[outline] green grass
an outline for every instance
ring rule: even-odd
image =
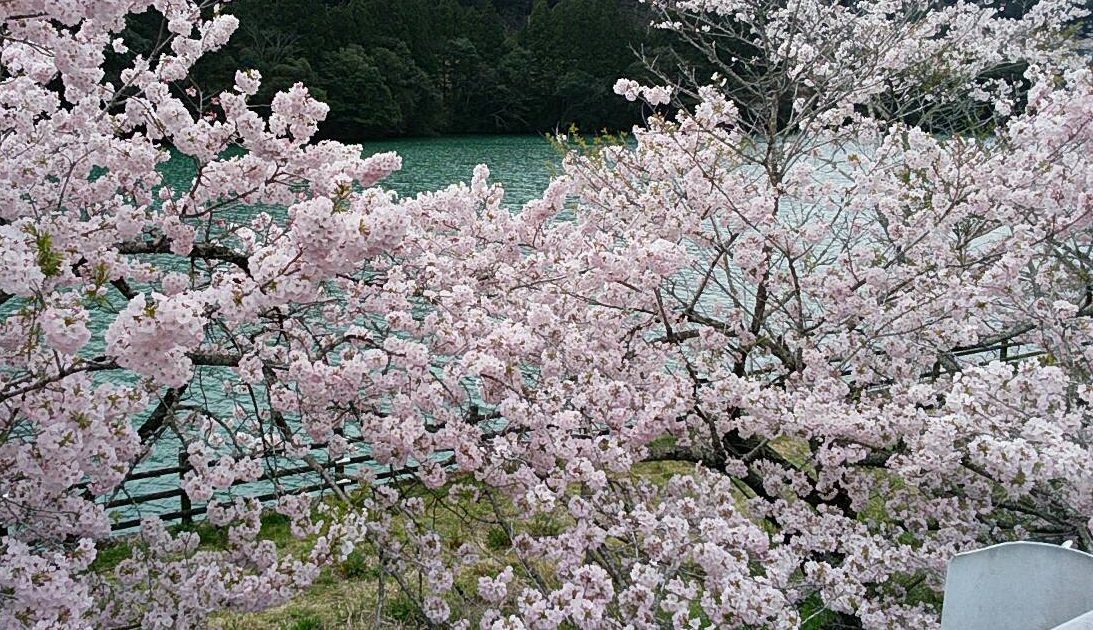
[[[122,538],[113,538],[100,543],[95,560],[91,564],[90,569],[92,572],[99,573],[107,572],[113,569],[122,561],[130,558],[132,554],[132,547],[126,539]]]
[[[325,568],[312,586],[282,606],[256,613],[219,613],[212,621],[228,630],[289,629],[306,628],[329,629],[388,629],[419,628],[427,625],[415,599],[401,589],[392,576],[384,576],[375,546],[367,543],[359,546],[337,565]],[[450,602],[454,614],[473,613],[468,607],[485,605],[475,601],[478,577],[496,573],[506,564],[515,562],[507,529],[498,522],[490,501],[483,499],[473,502],[468,494],[460,493],[452,500],[447,487],[434,490],[415,484],[401,483],[397,486],[404,497],[414,497],[422,500],[425,507],[416,521],[425,528],[437,531],[448,545],[442,553],[455,554],[464,543],[468,543],[478,551],[481,561],[455,576],[455,591],[472,595],[461,598],[453,595]],[[282,550],[303,552],[313,541],[296,539],[290,534],[288,518],[276,514],[266,514],[262,520],[261,537],[272,541]],[[523,530],[560,531],[563,524],[555,519],[540,516],[523,524]],[[401,532],[408,521],[408,516],[396,515],[390,531]],[[484,493],[487,489],[467,480],[457,480]],[[511,511],[511,505],[497,498],[496,506]],[[415,587],[419,580],[410,575],[410,586]]]
[[[308,615],[295,619],[291,624],[287,626],[288,630],[322,630],[326,627],[323,621],[320,617],[313,615]]]
[[[507,549],[511,546],[512,541],[508,531],[504,526],[494,526],[487,529],[486,540],[486,545],[488,549],[495,551],[501,551]]]
[[[437,532],[445,544],[440,553],[452,558],[468,544],[479,558],[454,575],[454,587],[446,598],[454,617],[477,618],[489,605],[477,598],[477,578],[495,575],[509,564],[517,571],[509,590],[511,598],[532,583],[532,573],[536,571],[551,589],[555,586],[551,565],[544,560],[521,566],[512,549],[512,535],[526,533],[548,538],[564,531],[572,523],[565,512],[524,516],[510,502],[472,479],[455,479],[453,485],[462,484],[466,492],[449,492],[451,485],[436,490],[412,483],[397,483],[401,496],[419,499],[424,507],[413,520],[420,528]],[[281,606],[257,613],[217,613],[211,623],[229,630],[293,630],[358,629],[395,630],[427,626],[414,593],[424,578],[409,567],[401,574],[407,591],[382,569],[380,558],[384,549],[374,541],[365,541],[338,564],[324,568],[312,586]],[[289,518],[272,512],[263,515],[260,537],[274,542],[282,553],[305,555],[313,544],[315,538],[299,539],[292,535]],[[673,476],[691,474],[695,466],[690,462],[657,461],[640,463],[616,481],[645,481],[663,487]],[[838,620],[816,596],[800,604],[804,630],[824,630]],[[132,554],[126,538],[118,538],[102,544],[93,569],[107,572]],[[174,529],[197,532],[205,549],[221,549],[227,545],[225,532],[200,523]],[[913,575],[891,586],[906,590],[911,598],[929,603],[938,596]],[[781,454],[807,468],[807,446],[786,440],[776,445]],[[404,545],[411,539],[405,532],[412,519],[404,513],[395,513],[389,529]],[[705,617],[697,600],[691,609],[697,619]],[[503,611],[516,612],[513,598],[502,604]],[[354,501],[361,501],[372,490],[364,487]],[[612,546],[623,543],[609,539],[605,551],[610,555]],[[883,496],[878,504],[870,504],[869,510],[883,509]],[[741,491],[736,498],[742,504],[746,497]],[[582,489],[575,485],[570,490],[576,494]],[[756,565],[754,572],[761,575],[763,569]]]

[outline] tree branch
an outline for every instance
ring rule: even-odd
[[[224,245],[205,243],[195,243],[191,251],[187,257],[192,260],[216,260],[232,264],[244,271],[248,276],[250,275],[249,258],[240,252]],[[121,244],[118,248],[119,253],[129,255],[154,254],[171,254],[170,243],[162,237],[154,241],[130,242]]]

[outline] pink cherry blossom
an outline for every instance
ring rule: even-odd
[[[300,84],[274,96],[267,113],[250,108],[262,76],[246,69],[202,111],[191,109],[177,86],[203,54],[223,46],[238,22],[212,2],[182,0],[0,3],[0,138],[0,627],[203,627],[211,613],[272,607],[313,583],[323,566],[362,552],[425,620],[458,628],[796,628],[819,619],[861,628],[936,628],[945,561],[959,551],[1003,540],[1032,538],[1093,548],[1093,456],[1088,409],[1093,358],[1090,277],[1093,75],[1067,34],[1082,8],[1065,0],[1044,0],[1016,19],[984,6],[731,0],[654,1],[659,26],[691,43],[718,72],[692,84],[668,72],[659,86],[620,78],[615,93],[650,105],[632,143],[571,152],[541,197],[513,211],[484,164],[450,187],[402,199],[382,188],[382,178],[402,166],[397,154],[362,157],[360,147],[313,140],[327,108]],[[187,463],[178,486],[226,541],[216,550],[149,514],[132,537],[132,556],[107,572],[91,570],[97,543],[111,535],[107,502],[126,494],[143,458],[176,447]],[[276,487],[281,496],[263,507],[254,480],[290,465],[326,487],[322,499]],[[283,513],[310,547],[291,554],[259,536],[264,508]],[[143,10],[164,23],[154,54],[141,57],[124,35],[127,14]],[[192,159],[201,176],[164,187],[157,169],[175,151]],[[442,532],[431,515],[441,509],[467,515],[465,533]],[[124,88],[104,82],[106,49],[114,50]],[[363,454],[376,464],[340,472],[323,464]]]

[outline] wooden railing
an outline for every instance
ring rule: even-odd
[[[107,511],[130,507],[139,511],[141,506],[156,501],[177,500],[177,508],[152,509],[145,515],[154,515],[164,520],[189,523],[209,509],[206,504],[194,505],[179,483],[192,468],[187,463],[185,450],[179,449],[177,465],[137,471],[130,474],[122,488],[102,503]],[[355,483],[359,477],[355,474],[362,467],[372,468],[371,479],[382,482],[414,473],[418,467],[412,464],[395,470],[379,465],[370,455],[362,454],[318,463],[323,474],[310,464],[268,470],[255,481],[237,482],[232,486],[267,483],[275,488],[254,497],[264,503],[272,501],[285,492],[276,490],[277,485],[285,486],[284,481],[292,478],[303,479],[304,483],[291,485],[288,491],[295,493],[320,493],[331,489],[331,482],[343,487]],[[966,366],[970,357],[972,364],[985,364],[995,360],[1014,362],[1044,354],[1031,346],[1004,342],[990,346],[955,349],[946,356],[949,363],[956,363],[960,358]],[[127,491],[124,486],[134,482],[166,478],[162,485],[169,488],[135,494]],[[121,517],[111,525],[114,532],[139,527],[142,515]],[[942,359],[923,377],[929,379],[954,371],[951,366],[946,366],[946,359]],[[313,452],[325,448],[326,444],[318,444],[312,447]],[[446,465],[451,463],[450,455],[444,454],[447,458]],[[359,439],[352,440],[359,444],[363,441]]]
[[[139,526],[143,516],[155,516],[166,521],[177,521],[187,524],[208,511],[208,503],[194,504],[181,486],[182,478],[193,469],[188,463],[185,450],[179,449],[177,465],[140,470],[129,475],[119,490],[101,503],[108,512],[129,507],[139,511],[141,507],[152,502],[174,500],[177,507],[167,508],[152,508],[144,514],[126,515],[111,524],[112,531],[118,532]],[[411,463],[396,469],[379,465],[371,455],[359,454],[321,462],[316,466],[308,464],[274,468],[267,468],[266,472],[255,480],[234,482],[233,487],[262,484],[272,487],[253,498],[263,503],[271,502],[286,493],[320,493],[332,490],[331,481],[341,487],[348,486],[359,481],[358,471],[363,467],[371,468],[370,480],[382,482],[413,474],[419,467]],[[164,479],[160,485],[168,488],[144,492],[131,492],[126,489],[131,482]],[[312,447],[312,451],[323,449],[326,444],[318,444]],[[440,465],[448,465],[449,461],[439,461]]]

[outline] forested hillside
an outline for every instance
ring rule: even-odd
[[[727,79],[743,112],[767,109],[760,101],[773,98],[780,103],[777,124],[782,124],[796,95],[786,92],[752,94],[748,88],[772,68],[754,57],[731,31],[720,34],[716,48],[699,51],[667,32],[649,27],[654,18],[648,5],[635,0],[235,0],[222,8],[238,17],[241,25],[226,47],[203,60],[192,75],[191,107],[207,112],[211,96],[231,87],[235,68],[254,68],[262,74],[262,90],[252,102],[261,106],[278,92],[300,81],[332,109],[319,131],[321,137],[352,141],[383,137],[470,133],[541,133],[576,125],[583,131],[626,130],[643,117],[642,105],[627,102],[611,92],[620,76],[657,84],[652,68],[659,68],[670,83],[698,84],[716,72]],[[981,124],[983,120],[970,121],[927,106],[933,118],[919,121],[912,112],[908,122],[946,131]],[[157,41],[161,23],[148,12],[130,19],[128,40],[136,43]],[[1025,0],[1001,6],[1003,18],[1022,16],[1029,2]],[[1018,65],[991,69],[995,78],[1018,78],[1026,68]],[[990,118],[985,110],[972,113],[975,118]],[[922,94],[923,104],[929,105],[930,94]],[[682,79],[691,73],[698,81]]]
[[[584,130],[625,129],[638,120],[642,109],[611,94],[612,84],[621,76],[640,76],[642,68],[635,50],[650,40],[648,7],[631,0],[238,0],[224,8],[240,18],[241,27],[227,48],[203,63],[195,78],[204,93],[212,94],[231,85],[231,68],[250,67],[260,71],[264,82],[259,101],[296,82],[302,82],[332,108],[321,132],[325,136],[351,140],[387,136],[450,133],[543,132],[574,123]]]

